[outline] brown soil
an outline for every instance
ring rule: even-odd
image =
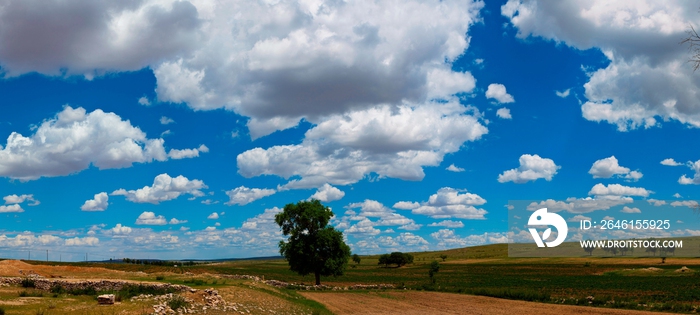
[[[433,292],[424,292],[409,291],[405,292],[381,292],[365,294],[359,293],[298,292],[307,298],[315,300],[323,304],[332,312],[339,315],[350,314],[371,314],[375,315],[396,314],[470,314],[527,314],[550,315],[573,314],[601,314],[620,315],[624,314],[637,315],[657,315],[663,313],[598,308],[590,307],[547,304],[531,302],[509,300],[479,296]]]
[[[34,265],[16,260],[2,260],[0,263],[0,276],[18,277],[27,276],[30,274],[37,274],[46,278],[72,278],[89,279],[93,278],[102,279],[119,279],[124,277],[129,274],[136,275],[136,273],[132,273],[96,267],[59,266],[39,265]]]

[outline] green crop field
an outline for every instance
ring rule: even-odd
[[[392,284],[401,289],[452,292],[540,302],[618,308],[669,311],[684,313],[693,312],[700,303],[700,258],[667,258],[663,264],[661,258],[615,257],[611,258],[591,257],[567,258],[507,258],[508,245],[490,245],[444,251],[414,253],[414,262],[399,268],[378,265],[378,256],[363,256],[359,265],[350,262],[343,276],[322,278],[322,283],[337,286],[346,286],[354,284]],[[239,274],[254,275],[266,278],[309,285],[314,283],[313,275],[303,277],[289,270],[285,260],[247,260],[206,264],[176,268],[159,266],[124,264],[71,264],[129,271],[145,271],[152,282],[156,274],[169,274],[162,281],[197,286],[225,286],[233,283],[218,282],[208,277],[213,274]],[[428,275],[429,264],[436,260],[440,262],[440,270],[436,275],[434,284],[430,282]],[[446,261],[441,260],[440,255],[446,255]],[[688,269],[680,271],[686,265]]]

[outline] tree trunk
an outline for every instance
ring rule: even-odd
[[[321,284],[320,281],[320,274],[317,270],[315,273],[315,278],[316,284],[317,286]]]

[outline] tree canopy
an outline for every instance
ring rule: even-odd
[[[387,267],[392,264],[396,264],[399,267],[404,266],[402,265],[413,263],[414,257],[410,254],[399,252],[393,252],[390,254],[384,254],[379,257],[378,264],[383,265]]]
[[[320,276],[337,276],[342,275],[350,257],[350,248],[344,242],[342,233],[328,224],[333,215],[332,211],[318,200],[302,201],[295,204],[288,204],[284,207],[283,211],[275,216],[275,221],[282,229],[283,234],[288,237],[287,241],[279,241],[280,254],[289,262],[290,269],[302,275],[315,274],[316,285],[320,285]]]

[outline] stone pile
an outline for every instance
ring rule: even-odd
[[[48,291],[55,286],[59,285],[66,290],[83,290],[91,287],[95,289],[95,291],[120,291],[124,286],[131,285],[139,285],[156,289],[172,289],[176,291],[184,291],[193,290],[190,287],[182,285],[176,285],[168,283],[137,283],[118,280],[92,280],[70,281],[54,279],[35,278],[33,279],[35,288],[42,290]],[[0,285],[20,285],[24,278],[18,277],[0,277]]]
[[[172,293],[158,296],[146,295],[140,295],[132,298],[131,301],[139,301],[154,300],[157,304],[153,305],[154,315],[194,314],[199,314],[206,313],[207,310],[218,310],[226,312],[233,311],[238,311],[238,305],[234,303],[230,303],[224,300],[222,296],[219,295],[217,290],[212,288],[193,292],[200,297],[203,303],[198,302],[194,299],[185,297],[188,306],[175,310],[171,309],[168,302],[176,296]]]
[[[271,286],[279,288],[285,288],[297,290],[324,291],[339,291],[362,290],[373,290],[392,289],[396,287],[391,284],[369,284],[371,285],[356,284],[354,285],[341,287],[324,285],[307,285],[295,283],[290,283],[282,281],[276,280],[265,280],[264,283]]]
[[[104,295],[99,295],[97,298],[98,304],[103,305],[111,305],[115,303],[115,295],[113,294],[106,294]]]

